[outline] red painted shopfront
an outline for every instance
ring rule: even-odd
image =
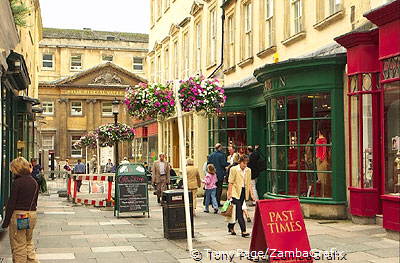
[[[347,48],[348,99],[348,122],[349,150],[348,155],[350,166],[350,180],[349,184],[350,198],[350,211],[352,215],[372,218],[379,214],[383,214],[383,227],[389,230],[400,231],[400,0],[396,0],[363,15],[377,27],[363,32],[352,32],[334,39],[339,43]]]

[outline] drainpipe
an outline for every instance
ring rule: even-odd
[[[225,14],[225,9],[222,7],[221,6],[222,12],[222,17],[221,15],[222,21],[222,28],[221,33],[222,31],[221,42],[221,61],[220,63],[214,71],[210,74],[209,78],[215,77],[214,76],[214,75],[221,67],[222,69],[224,58],[224,32]]]

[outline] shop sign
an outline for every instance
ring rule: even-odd
[[[296,198],[287,198],[285,199],[263,200],[257,201],[254,219],[254,224],[252,232],[252,238],[250,246],[250,250],[253,255],[256,254],[267,256],[270,262],[313,262],[312,258],[310,245],[307,234],[299,200]]]
[[[69,89],[65,90],[62,90],[61,93],[65,95],[79,95],[84,96],[88,95],[91,96],[95,95],[106,96],[125,96],[125,90],[106,90],[88,89]]]

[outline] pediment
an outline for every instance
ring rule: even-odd
[[[198,2],[198,1],[195,0],[192,5],[190,12],[190,13],[192,16],[196,16],[202,9],[203,8],[203,4]]]
[[[51,84],[59,86],[111,86],[113,87],[118,86],[125,87],[129,86],[133,86],[141,82],[148,82],[141,77],[118,66],[110,62],[108,62],[76,74],[66,78],[58,80]]]
[[[180,30],[179,26],[178,26],[174,24],[172,24],[169,31],[169,35],[173,36],[174,35],[179,32],[179,28]]]

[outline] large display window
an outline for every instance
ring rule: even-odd
[[[383,98],[384,130],[384,151],[385,155],[383,160],[385,173],[385,192],[388,194],[400,196],[400,80],[395,82],[384,84]]]
[[[331,150],[332,146],[331,133],[331,97],[329,93],[320,93],[318,94],[309,94],[289,96],[282,96],[273,98],[268,101],[267,112],[267,155],[269,158],[267,170],[269,181],[269,193],[295,196],[312,197],[332,197],[332,165]]]
[[[208,127],[209,129],[209,152],[214,151],[214,145],[217,143],[221,143],[225,149],[230,145],[234,145],[237,146],[239,151],[245,151],[247,144],[247,131],[246,112],[225,112],[216,117],[209,119]]]

